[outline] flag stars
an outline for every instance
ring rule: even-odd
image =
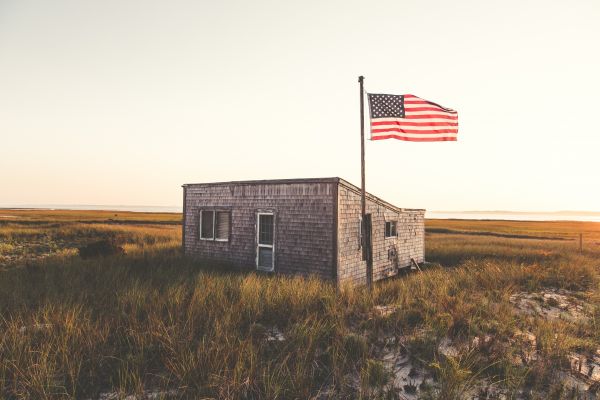
[[[404,96],[400,95],[374,94],[368,94],[371,113],[371,118],[383,118],[387,117],[404,118],[405,114],[404,105]]]

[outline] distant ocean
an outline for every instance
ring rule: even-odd
[[[575,211],[555,212],[521,212],[499,211],[472,211],[467,212],[441,211],[426,211],[426,218],[433,219],[458,219],[481,220],[516,220],[539,221],[581,221],[600,222],[600,212],[579,212]],[[149,206],[127,205],[42,205],[0,205],[0,210],[4,208],[70,210],[99,210],[122,211],[145,212],[171,212],[178,213],[182,212],[182,206]]]
[[[531,213],[525,212],[461,212],[436,211],[426,211],[426,218],[433,219],[458,219],[481,220],[512,220],[535,221],[579,221],[600,222],[600,212],[550,212],[546,213],[542,212]]]

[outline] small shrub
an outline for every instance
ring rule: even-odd
[[[267,335],[267,328],[263,325],[259,323],[253,323],[250,327],[249,333],[251,337],[255,340],[260,339],[258,340],[265,338]]]
[[[369,359],[364,367],[362,372],[362,376],[363,384],[371,388],[383,388],[387,383],[390,377],[390,373],[386,370],[382,362],[373,359]]]
[[[403,319],[406,324],[411,327],[415,327],[424,321],[425,318],[424,318],[422,310],[414,308],[411,308],[403,315]]]
[[[115,241],[108,239],[104,239],[102,240],[90,243],[85,246],[78,248],[80,257],[84,259],[94,258],[99,257],[103,257],[115,255],[120,255],[125,253],[123,248],[121,246],[117,245]]]
[[[355,334],[349,334],[344,336],[343,345],[345,351],[348,357],[351,361],[357,361],[363,358],[367,354],[368,348],[367,343],[365,338],[359,335]]]
[[[558,307],[560,303],[559,302],[559,301],[554,298],[548,298],[546,302],[547,305],[551,307]]]

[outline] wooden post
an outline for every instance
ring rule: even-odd
[[[583,251],[583,235],[581,232],[579,235],[579,250],[581,254]]]
[[[366,218],[365,171],[365,150],[364,127],[364,76],[359,76],[358,80],[360,93],[360,120],[361,142],[361,213],[362,235],[361,241],[362,249],[362,259],[367,261],[367,269],[366,273],[367,277],[367,285],[370,290],[372,283],[372,266],[368,259],[368,252],[366,239],[367,235],[365,222]]]

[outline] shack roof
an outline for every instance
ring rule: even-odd
[[[324,178],[308,178],[286,179],[258,180],[232,181],[197,183],[185,184],[181,186],[185,188],[192,187],[212,186],[241,185],[256,185],[279,184],[292,184],[315,183],[336,183],[342,185],[347,189],[359,194],[360,194],[362,189],[339,177],[326,177]],[[366,195],[367,199],[389,208],[400,212],[405,211],[425,211],[425,209],[420,209],[404,208],[398,207],[382,199],[367,192]]]

